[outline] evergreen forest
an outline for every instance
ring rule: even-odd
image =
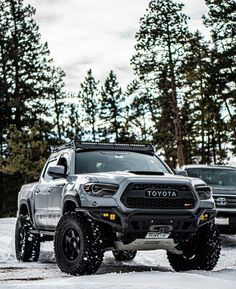
[[[210,38],[197,31],[189,31],[189,18],[183,11],[183,5],[171,0],[151,0],[138,25],[134,43],[134,53],[130,61],[134,74],[133,81],[126,87],[121,87],[116,73],[112,67],[104,82],[95,79],[92,68],[84,76],[78,92],[71,92],[66,89],[64,81],[65,73],[61,68],[56,66],[52,58],[47,44],[41,40],[40,29],[34,18],[36,11],[31,5],[26,5],[23,0],[0,0],[0,217],[15,216],[17,205],[17,194],[22,184],[37,181],[43,166],[53,147],[75,138],[82,141],[131,143],[152,143],[161,157],[173,168],[192,163],[227,164],[236,153],[236,0],[205,0],[209,12],[201,18],[210,33]]]

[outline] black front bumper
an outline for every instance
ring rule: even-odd
[[[225,234],[236,234],[236,212],[228,212],[218,211],[217,214],[217,218],[227,218],[229,219],[229,223],[230,224],[226,225],[217,224],[220,231],[220,233]]]
[[[138,238],[145,238],[146,234],[150,231],[150,227],[155,229],[155,226],[165,226],[171,228],[170,234],[169,238],[172,238],[178,240],[185,240],[191,237],[192,234],[201,226],[213,220],[216,215],[216,210],[199,209],[199,211],[195,213],[181,213],[173,212],[173,214],[161,213],[154,210],[149,210],[144,212],[140,212],[139,210],[126,214],[122,212],[116,208],[85,208],[84,212],[88,214],[94,219],[101,222],[112,226],[113,230],[120,233],[123,242],[129,242]],[[103,213],[112,213],[116,215],[116,220],[112,221],[103,217]],[[207,220],[201,222],[200,218],[203,214],[207,214],[208,216]]]

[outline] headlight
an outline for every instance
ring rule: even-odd
[[[119,186],[114,184],[110,184],[94,183],[88,183],[83,185],[83,189],[89,194],[94,196],[98,196],[100,197],[106,195],[110,196],[115,194],[118,190]]]
[[[197,192],[200,199],[203,200],[210,199],[212,196],[212,188],[208,186],[196,186],[195,188]]]

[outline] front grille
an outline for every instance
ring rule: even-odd
[[[121,202],[128,208],[153,209],[191,209],[194,207],[196,199],[194,194],[189,186],[184,184],[160,184],[134,183],[130,183],[126,188],[121,198]],[[174,190],[178,192],[178,197],[149,197],[145,194],[147,190]]]
[[[187,185],[181,184],[133,184],[132,188],[133,190],[137,190],[156,189],[164,189],[166,190],[171,189],[175,189],[181,191],[189,191],[189,187]]]
[[[158,208],[166,208],[177,209],[186,208],[186,204],[190,204],[188,206],[188,208],[193,208],[193,203],[191,200],[187,199],[165,199],[145,198],[141,198],[127,197],[127,201],[126,203],[129,208],[142,208],[146,209],[153,208],[153,209]]]
[[[218,208],[225,208],[232,209],[230,208],[236,209],[236,197],[232,196],[221,196],[217,195],[219,196],[214,196],[215,201],[217,209]]]

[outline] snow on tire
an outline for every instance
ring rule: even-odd
[[[201,270],[211,271],[216,265],[218,261],[220,254],[221,249],[220,240],[220,236],[219,231],[216,225],[212,222],[211,222],[199,228],[198,230],[190,240],[182,245],[183,252],[184,253],[180,255],[171,253],[172,252],[167,252],[168,259],[172,268],[176,271]]]
[[[69,212],[62,216],[57,226],[54,242],[54,248],[55,254],[59,268],[64,272],[74,275],[85,275],[94,274],[99,268],[103,260],[104,251],[102,242],[101,233],[98,224],[91,219],[87,217],[79,215],[73,212]]]
[[[16,257],[19,261],[28,262],[33,261],[37,261],[39,257],[40,251],[40,236],[31,233],[32,226],[28,215],[19,215],[16,222],[15,235],[15,249]]]

